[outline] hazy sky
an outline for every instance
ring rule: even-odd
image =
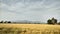
[[[57,21],[60,21],[60,0],[0,0],[0,20],[2,20],[6,21],[4,20],[11,21],[24,20],[33,21],[37,21],[46,22],[47,20],[48,19],[54,17],[59,20]]]

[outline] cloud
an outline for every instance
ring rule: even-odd
[[[0,19],[5,20],[12,20],[10,21],[19,20],[24,20],[37,21],[41,21],[46,22],[47,19],[50,18],[54,17],[58,19],[59,21],[60,19],[60,15],[59,17],[60,13],[60,0],[0,0],[1,2],[0,8],[1,12],[2,12],[0,17],[2,17]]]

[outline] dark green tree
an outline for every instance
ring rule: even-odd
[[[0,22],[1,23],[3,23],[3,21]]]
[[[51,20],[49,18],[47,21],[48,24],[52,24]]]
[[[48,19],[47,22],[49,24],[57,24],[57,19],[56,19],[53,17],[52,19]]]
[[[11,21],[8,21],[8,23],[11,23]]]
[[[55,24],[57,24],[57,19],[55,19]]]

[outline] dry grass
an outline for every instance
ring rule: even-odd
[[[60,25],[54,25],[42,24],[0,24],[0,34],[60,34]]]

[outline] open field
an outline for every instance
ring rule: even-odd
[[[0,24],[0,34],[60,34],[60,25],[54,25],[42,24]]]

